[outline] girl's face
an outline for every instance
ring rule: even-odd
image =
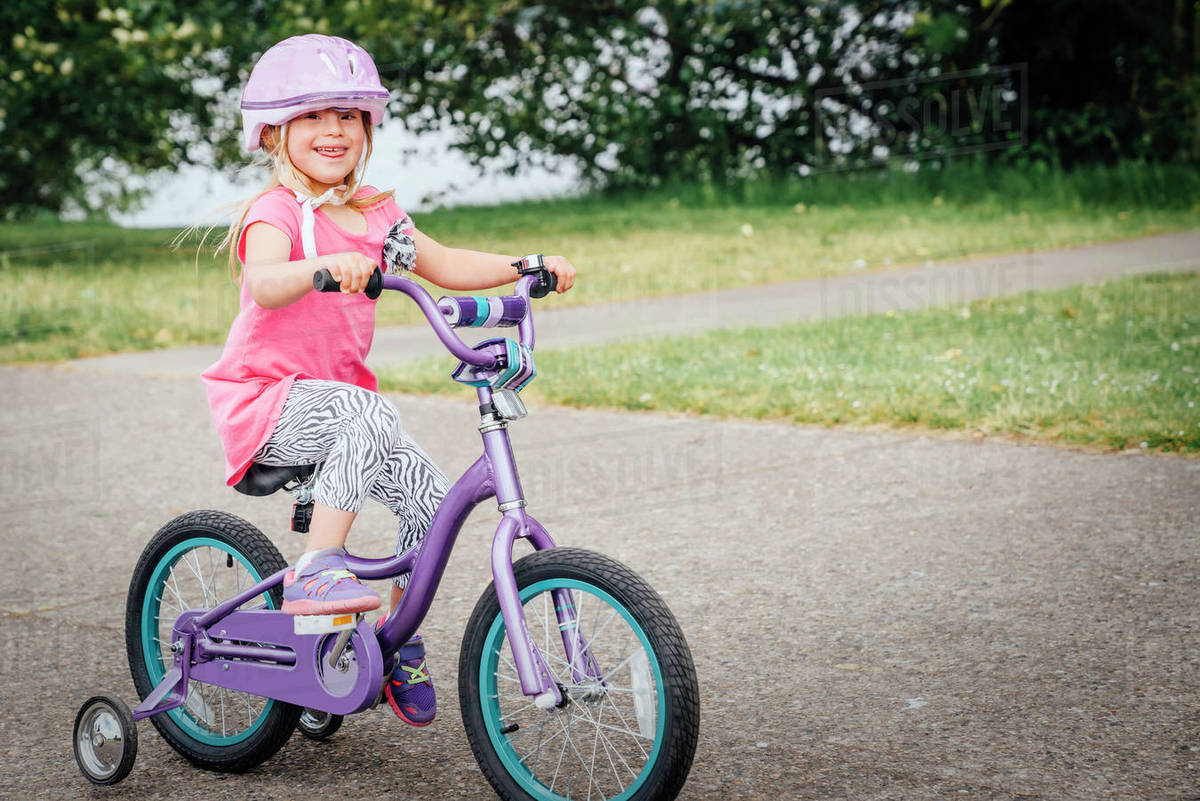
[[[361,111],[327,109],[306,113],[290,121],[288,126],[287,155],[293,165],[310,178],[318,192],[342,184],[348,174],[352,173],[358,164],[363,152],[365,132]]]

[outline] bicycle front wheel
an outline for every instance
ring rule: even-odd
[[[502,799],[524,800],[604,799],[624,801],[672,800],[682,788],[694,756],[699,728],[699,700],[693,660],[680,628],[661,598],[639,577],[621,563],[597,553],[571,548],[555,548],[528,555],[513,565],[530,635],[567,699],[561,708],[544,712],[522,693],[494,587],[489,587],[478,602],[468,624],[460,656],[460,705],[468,740],[485,776]],[[568,662],[555,600],[573,605],[579,638],[596,666],[586,672]]]
[[[132,577],[126,608],[126,638],[128,662],[139,697],[145,699],[172,666],[171,639],[173,622],[186,610],[209,609],[287,566],[274,545],[253,525],[231,514],[215,511],[198,511],[181,515],[160,529],[145,548]],[[262,763],[276,752],[293,733],[302,709],[297,706],[192,680],[185,705],[149,718],[163,737],[180,754],[200,767],[229,772],[243,771]],[[242,608],[279,608],[282,599],[278,588],[245,604]]]

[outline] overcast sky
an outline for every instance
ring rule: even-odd
[[[502,174],[480,175],[462,156],[447,146],[451,133],[443,132],[418,137],[405,131],[398,120],[387,120],[376,134],[373,155],[366,174],[367,181],[378,188],[395,190],[398,204],[413,215],[430,207],[423,199],[433,194],[438,205],[486,205],[511,200],[567,194],[577,187],[577,171],[566,167],[557,174],[538,169],[512,178]],[[140,227],[176,227],[221,220],[220,206],[241,202],[256,192],[265,182],[265,175],[249,170],[236,182],[211,170],[191,166],[174,175],[166,175],[139,212],[116,215],[116,221],[122,225]],[[418,148],[418,155],[405,155],[404,150]]]

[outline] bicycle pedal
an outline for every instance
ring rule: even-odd
[[[307,503],[298,503],[294,504],[291,524],[292,531],[298,533],[308,533],[313,512],[313,504],[311,501]]]
[[[297,615],[293,617],[295,634],[320,634],[355,629],[363,617],[362,613],[350,614],[324,615]]]

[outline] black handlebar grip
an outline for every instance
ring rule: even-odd
[[[314,272],[313,283],[314,289],[319,292],[341,292],[340,284],[334,280],[328,269],[322,269]],[[382,274],[378,266],[372,274],[364,291],[365,295],[371,299],[377,299],[382,292]]]
[[[557,288],[557,278],[556,274],[543,268],[538,275],[538,283],[531,287],[530,294],[532,298],[539,299],[544,297]]]

